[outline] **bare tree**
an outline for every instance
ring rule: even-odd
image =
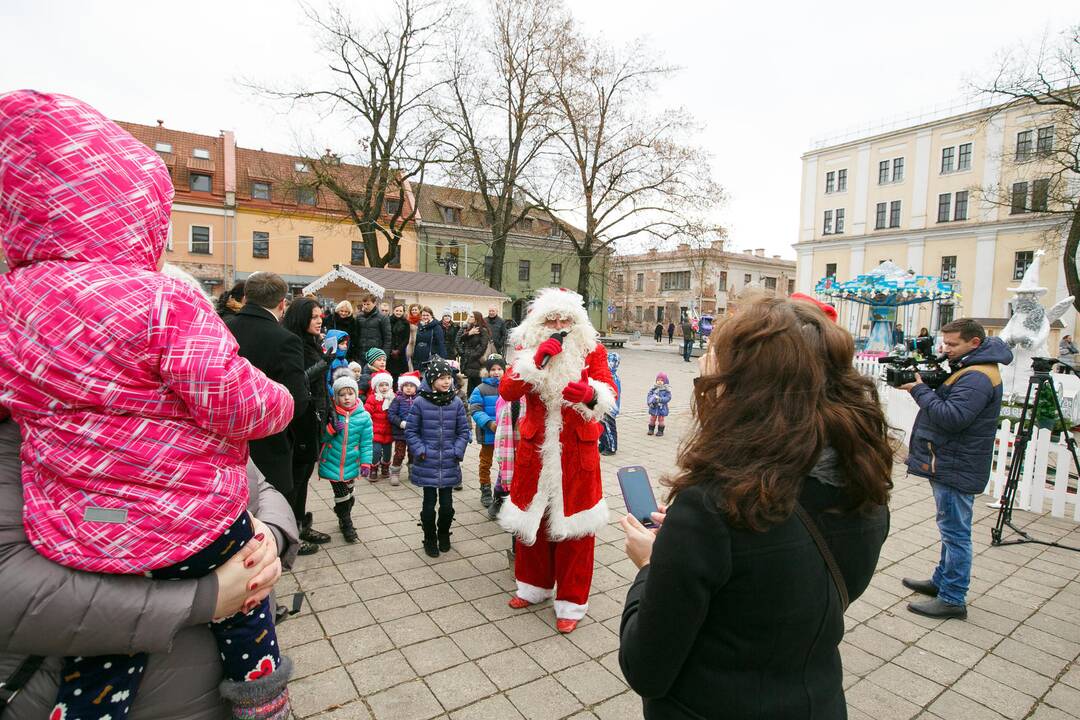
[[[1042,127],[1052,126],[1052,130],[1018,147],[1012,158],[1017,164],[1017,182],[1029,182],[1032,189],[1029,197],[1026,184],[1022,192],[998,185],[980,189],[983,197],[995,204],[1010,207],[1016,212],[1035,212],[1056,220],[1051,232],[1058,238],[1064,237],[1062,252],[1067,288],[1074,297],[1074,306],[1080,311],[1080,274],[1077,267],[1077,253],[1080,247],[1080,73],[1080,24],[1062,32],[1056,41],[1045,41],[1036,49],[1018,47],[1003,55],[992,81],[974,86],[977,91],[994,100],[1003,102],[994,108],[990,116],[997,115],[1017,106],[1030,105],[1051,115]]]
[[[549,108],[545,56],[565,33],[570,19],[560,3],[541,0],[489,0],[488,31],[479,33],[472,23],[462,25],[456,34],[449,60],[449,74],[440,121],[445,124],[456,152],[452,172],[462,185],[479,193],[491,232],[491,256],[490,288],[503,290],[503,268],[508,233],[535,207],[529,202],[515,202],[519,183],[549,138]],[[478,44],[484,51],[477,53]]]
[[[647,48],[639,42],[616,52],[599,40],[571,34],[548,55],[555,118],[551,166],[546,186],[532,180],[526,187],[530,200],[550,213],[574,244],[580,267],[577,291],[588,300],[590,295],[591,264],[598,255],[607,252],[615,242],[645,234],[663,240],[687,236],[709,225],[708,214],[722,198],[722,191],[712,179],[707,154],[686,140],[697,128],[688,113],[678,108],[649,114],[645,109],[655,104],[655,82],[670,75],[673,69],[651,59]],[[558,217],[575,215],[583,218],[584,233],[577,233]]]
[[[320,51],[327,57],[328,76],[303,87],[281,89],[249,83],[250,87],[271,98],[312,105],[324,118],[335,114],[357,132],[358,153],[320,154],[305,152],[311,181],[304,181],[310,189],[324,188],[338,198],[361,234],[368,263],[377,268],[396,262],[403,229],[415,216],[417,203],[406,203],[407,188],[422,181],[427,167],[438,159],[442,144],[441,130],[429,109],[440,82],[436,66],[442,30],[453,8],[440,0],[393,0],[393,18],[370,29],[355,22],[343,7],[334,5],[323,14],[305,5],[305,13],[317,30]],[[384,241],[386,252],[380,250],[380,240]]]

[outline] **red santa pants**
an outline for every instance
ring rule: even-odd
[[[554,607],[557,618],[580,620],[586,614],[594,564],[594,537],[590,535],[556,542],[547,538],[546,517],[540,523],[534,545],[528,546],[520,542],[516,544],[515,567],[515,576],[518,588],[517,596],[531,603],[543,602],[552,596],[553,587],[555,596]]]

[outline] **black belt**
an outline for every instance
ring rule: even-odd
[[[32,655],[27,657],[5,681],[0,683],[0,717],[4,714],[5,709],[10,705],[25,685],[45,660],[43,656]]]

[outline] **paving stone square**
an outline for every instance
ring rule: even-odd
[[[617,456],[600,459],[613,522],[598,535],[590,612],[571,636],[556,634],[551,603],[517,612],[506,606],[515,584],[506,553],[510,541],[480,506],[477,474],[479,445],[471,444],[463,466],[464,490],[455,494],[454,550],[432,561],[423,554],[417,522],[421,494],[408,483],[393,488],[385,481],[358,485],[354,516],[361,541],[351,546],[341,540],[328,486],[313,478],[309,500],[316,527],[334,538],[316,555],[300,558],[278,585],[282,597],[299,589],[307,594],[302,611],[279,625],[280,642],[297,664],[297,676],[291,685],[295,718],[387,720],[517,720],[632,720],[642,717],[640,698],[627,688],[618,666],[618,624],[625,593],[637,571],[622,553],[622,533],[615,521],[624,509],[615,474],[620,466],[641,464],[655,483],[674,467],[680,441],[689,422],[689,395],[696,365],[684,363],[673,347],[648,348],[651,341],[621,351],[623,396]],[[854,720],[1020,718],[1055,720],[1080,716],[1080,555],[1040,545],[990,547],[988,535],[996,516],[982,496],[976,499],[973,572],[968,622],[934,620],[913,615],[904,608],[911,598],[899,581],[904,576],[929,576],[939,553],[934,507],[928,485],[896,468],[891,530],[870,588],[848,610],[842,652],[850,717]],[[648,437],[644,396],[658,369],[668,372],[674,393],[666,436]],[[1080,525],[1018,511],[1015,518],[1036,537],[1080,546]]]

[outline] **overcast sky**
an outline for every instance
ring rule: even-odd
[[[967,3],[916,0],[905,3],[860,0],[733,3],[691,0],[668,4],[647,0],[569,0],[569,5],[589,31],[601,33],[613,43],[643,35],[682,71],[665,85],[657,108],[683,104],[707,127],[699,142],[712,153],[716,177],[731,197],[718,217],[729,228],[731,249],[759,248],[793,259],[798,230],[800,158],[814,138],[966,100],[965,81],[987,75],[997,51],[1080,22],[1080,4],[1075,0],[1044,0],[1033,5],[995,0]],[[283,116],[238,85],[239,76],[286,81],[321,71],[310,31],[297,4],[285,0],[160,2],[0,0],[0,92],[24,87],[66,93],[88,101],[113,118],[148,124],[161,118],[169,128],[212,134],[231,128],[241,146],[286,152],[294,151],[298,132],[319,132],[297,116]],[[370,0],[352,2],[359,18]]]

